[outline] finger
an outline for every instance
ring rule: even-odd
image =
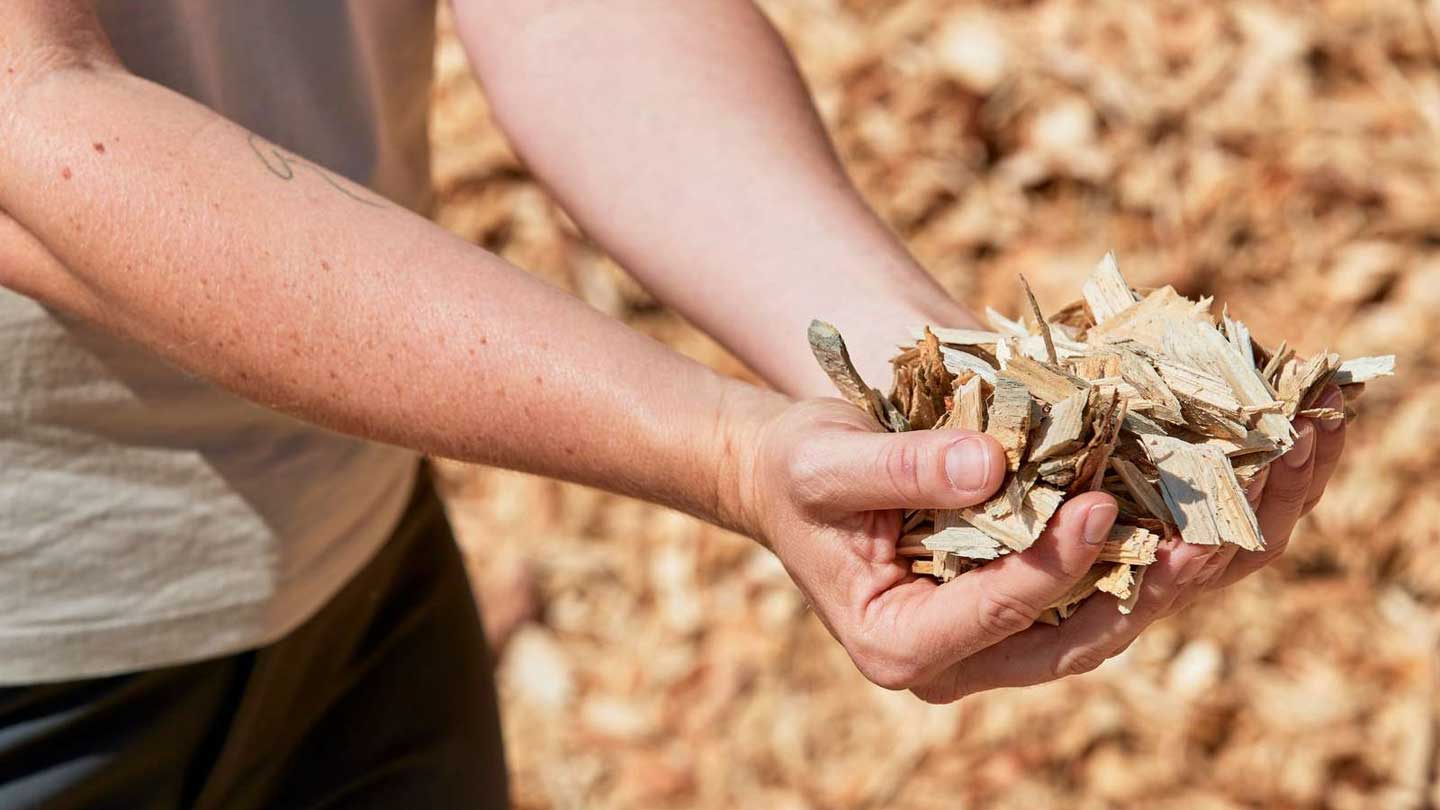
[[[1315,420],[1316,434],[1312,476],[1306,499],[1301,511],[1302,515],[1308,513],[1320,499],[1342,456],[1346,439],[1346,428],[1344,419],[1334,420]],[[1319,407],[1344,410],[1345,398],[1338,387],[1330,386],[1321,398]]]
[[[1118,511],[1114,499],[1105,493],[1086,493],[1065,503],[1033,546],[1022,553],[1009,555],[937,587],[929,588],[911,607],[906,623],[920,634],[914,646],[920,649],[922,665],[913,680],[923,682],[956,662],[1029,627],[1044,609],[1070,590],[1089,569],[1100,552]]]
[[[830,432],[798,449],[792,461],[794,478],[814,507],[860,511],[900,508],[958,508],[982,503],[993,495],[1005,477],[1005,452],[998,442],[986,434],[959,430],[924,430],[895,434],[842,431]]]
[[[1205,565],[1200,573],[1190,585],[1195,591],[1195,595],[1208,591],[1211,587],[1226,571],[1240,551],[1240,547],[1233,544],[1225,544]],[[1191,601],[1182,599],[1172,606],[1172,612],[1182,609]]]
[[[1140,584],[1140,595],[1128,616],[1119,612],[1117,599],[1107,594],[1095,594],[1056,628],[1038,624],[958,663],[915,693],[932,702],[954,701],[967,694],[996,688],[1032,685],[1092,670],[1127,646],[1147,626],[1165,613],[1181,591],[1178,576],[1197,559],[1207,559],[1216,549],[1175,541],[1164,544],[1157,554],[1156,562],[1148,566]]]
[[[1294,527],[1301,515],[1307,501],[1314,470],[1314,452],[1316,445],[1316,429],[1310,419],[1300,420],[1296,443],[1289,452],[1270,466],[1257,515],[1266,548],[1260,551],[1238,553],[1223,574],[1212,584],[1212,588],[1224,588],[1259,569],[1284,552]]]

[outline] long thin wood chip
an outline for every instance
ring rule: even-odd
[[[1253,366],[1255,362],[1255,355],[1252,339],[1248,329],[1240,320],[1231,318],[1227,306],[1222,311],[1222,322],[1225,328],[1225,336],[1239,354]]]
[[[923,546],[934,551],[944,551],[971,559],[988,560],[998,558],[1003,547],[999,541],[967,522],[956,510],[939,510],[936,514],[936,531],[920,541]]]
[[[1120,457],[1111,457],[1110,462],[1130,496],[1153,517],[1169,522],[1174,520],[1165,501],[1156,489],[1133,463]]]
[[[870,411],[869,396],[870,387],[866,385],[850,358],[846,345],[838,330],[831,324],[814,319],[810,324],[808,332],[809,342],[817,361],[844,397],[861,409]]]
[[[1049,405],[1054,405],[1077,393],[1089,390],[1090,384],[1086,381],[1059,369],[1050,367],[1023,356],[1013,356],[1003,368],[1002,375],[1008,375],[1019,381],[1033,396]]]
[[[1059,358],[1049,323],[1045,318],[1030,286],[1022,273],[1018,277],[1026,296],[1036,323],[1036,327],[1043,340],[1047,360],[1051,365],[1058,366]]]
[[[981,432],[986,429],[986,410],[982,382],[980,376],[975,376],[955,390],[953,416],[948,425],[949,427]]]

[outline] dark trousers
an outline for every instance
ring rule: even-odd
[[[400,527],[378,556],[321,612],[279,642],[259,650],[193,664],[91,680],[0,689],[0,810],[209,810],[381,808],[399,810],[507,807],[507,788],[494,685],[478,614],[440,502],[424,474]]]

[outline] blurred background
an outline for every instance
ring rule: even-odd
[[[494,635],[506,639],[498,663],[516,802],[520,808],[1282,808],[1416,808],[1437,806],[1437,641],[1440,637],[1440,487],[1432,480],[1440,457],[1440,324],[1440,1],[1334,0],[952,2],[948,0],[767,0],[761,4],[789,40],[845,162],[867,198],[956,297],[1017,314],[1016,273],[1025,273],[1050,311],[1074,298],[1085,273],[1108,248],[1137,287],[1170,283],[1189,296],[1214,295],[1269,345],[1286,337],[1303,352],[1398,353],[1401,377],[1369,386],[1339,478],[1275,567],[1155,628],[1096,672],[1040,688],[985,694],[942,708],[868,685],[804,605],[776,561],[749,541],[655,506],[532,477],[442,462],[441,479]],[[442,224],[668,344],[730,374],[746,373],[731,356],[648,296],[581,235],[532,180],[496,132],[443,11],[433,132]]]

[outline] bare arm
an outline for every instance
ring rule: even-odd
[[[733,502],[735,449],[763,414],[784,405],[778,398],[721,378],[427,222],[237,127],[200,105],[124,71],[110,57],[93,19],[62,4],[33,4],[30,30],[0,36],[0,208],[7,216],[0,282],[65,313],[91,321],[243,396],[338,430],[442,455],[523,469],[661,501],[732,527],[740,527]]]
[[[889,384],[888,356],[919,321],[961,325],[971,317],[914,260],[861,199],[837,160],[792,59],[773,27],[748,0],[566,0],[461,0],[455,4],[459,29],[500,121],[522,155],[584,228],[660,297],[712,334],[778,388],[795,394],[830,395],[834,391],[809,357],[803,331],[813,316],[833,321],[849,338],[861,371],[875,385]]]

